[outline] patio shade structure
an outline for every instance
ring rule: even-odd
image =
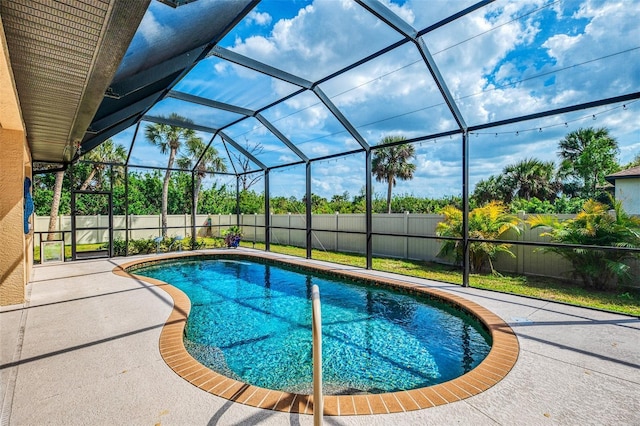
[[[403,132],[408,138],[402,144],[447,140],[459,141],[461,193],[463,206],[464,284],[468,284],[470,162],[469,153],[471,135],[508,133],[518,124],[610,106],[627,108],[640,98],[640,45],[637,28],[629,29],[628,38],[614,47],[596,35],[619,32],[594,15],[586,28],[587,5],[549,1],[527,3],[502,1],[404,2],[370,0],[306,2],[302,9],[285,2],[240,0],[216,1],[140,1],[131,9],[126,1],[95,2],[82,11],[79,6],[58,5],[57,9],[42,1],[2,1],[0,9],[34,161],[59,164],[64,168],[112,137],[129,134],[127,167],[163,167],[141,163],[136,140],[143,124],[163,123],[192,129],[207,137],[208,146],[227,153],[232,175],[259,173],[264,176],[265,212],[269,212],[269,172],[292,166],[305,166],[307,256],[311,258],[311,180],[313,164],[354,154],[363,155],[365,175],[367,268],[371,268],[373,230],[371,201],[373,194],[371,161],[381,135]],[[585,29],[567,35],[561,27],[541,24],[573,19]],[[495,57],[479,57],[473,53],[485,44],[493,46]],[[294,25],[306,25],[313,30],[294,40]],[[71,84],[60,77],[70,74],[78,78],[77,90],[71,94]],[[249,169],[243,170],[229,153],[248,159]],[[278,16],[281,21],[267,32],[262,24]],[[516,31],[522,39],[506,48],[505,41]],[[74,102],[67,108],[55,108],[61,97]],[[175,112],[188,117],[188,122],[168,117]],[[586,52],[581,42],[590,37],[592,50]],[[270,148],[260,152],[251,150],[262,143]],[[607,79],[612,69],[617,69],[615,82]],[[469,74],[483,83],[470,86]],[[203,156],[187,171],[195,173]],[[639,2],[627,2],[625,8],[638,8]],[[61,57],[49,57],[43,52],[58,52]],[[65,45],[57,41],[63,32]],[[269,250],[269,231],[264,234]],[[265,214],[266,231],[271,227]],[[383,103],[388,108],[372,108]]]

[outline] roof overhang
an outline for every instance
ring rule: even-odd
[[[12,68],[33,161],[68,163],[75,154],[75,148],[82,139],[97,110],[126,50],[142,19],[150,0],[132,2],[125,0],[78,2],[53,2],[41,0],[13,0],[0,3],[0,9]]]
[[[3,29],[2,21],[0,18],[0,128],[4,129],[25,131],[16,89],[14,83],[10,60]]]
[[[213,47],[229,30],[258,3],[254,0],[222,0],[211,3],[206,30],[197,25],[185,25],[185,32],[194,32],[192,45],[178,46],[179,51],[160,57],[154,62],[137,58],[133,72],[123,73],[123,58],[132,54],[129,49],[152,0],[94,0],[79,2],[68,2],[41,0],[0,1],[0,15],[4,31],[2,54],[8,57],[8,70],[12,70],[14,85],[2,85],[3,89],[16,91],[22,117],[12,118],[12,122],[23,120],[33,160],[39,162],[66,164],[76,159],[78,155],[92,149],[121,129],[140,119],[149,108],[166,94],[173,84]],[[176,7],[190,1],[178,1]],[[183,8],[176,8],[177,17]],[[3,121],[10,119],[3,113]]]
[[[629,179],[635,179],[640,178],[640,166],[636,166],[628,169],[617,172],[607,176],[605,176],[605,180],[614,185],[616,180]]]

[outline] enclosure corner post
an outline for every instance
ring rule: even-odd
[[[265,237],[264,235],[265,243],[265,251],[270,251],[270,200],[269,177],[269,169],[264,169],[265,189],[265,198],[264,202],[265,212]]]
[[[462,202],[463,214],[462,220],[463,258],[463,279],[462,281],[463,287],[469,287],[470,265],[469,226],[469,143],[469,133],[467,129],[462,136]]]
[[[240,219],[240,188],[240,176],[236,174],[236,224],[239,228],[241,226]]]
[[[129,206],[128,183],[128,166],[129,165],[125,164],[124,169],[124,206],[125,228],[125,250],[124,257],[128,256],[129,248],[129,227],[130,229],[129,222]]]
[[[306,258],[311,260],[312,256],[312,209],[311,190],[312,192],[311,183],[311,162],[307,160],[306,165],[306,205],[305,209],[306,213]]]
[[[71,219],[71,257],[73,261],[77,260],[76,233],[76,205],[75,198],[72,194],[70,202],[70,206],[71,212],[70,211]],[[74,190],[73,181],[73,167],[69,167],[69,175],[70,189],[73,193]],[[63,229],[60,225],[58,229]]]
[[[372,269],[372,165],[371,150],[369,147],[366,151],[366,167],[365,165],[366,173],[366,187],[365,191],[366,195],[366,210],[365,214],[366,220],[366,269]]]
[[[196,219],[197,211],[196,198],[195,187],[196,173],[192,170],[191,189],[191,194],[192,198],[191,207],[191,245],[190,250],[193,250],[196,245]]]

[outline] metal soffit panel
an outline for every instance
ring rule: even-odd
[[[132,2],[123,0],[63,1],[31,0],[0,0],[0,13],[3,23],[17,90],[21,105],[29,142],[34,160],[48,162],[68,162],[73,156],[73,144],[81,139],[93,116],[147,7],[149,0]]]

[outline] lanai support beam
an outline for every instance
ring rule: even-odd
[[[422,58],[457,124],[459,128],[463,133],[463,151],[467,149],[466,153],[468,157],[468,127],[454,99],[449,90],[447,85],[434,60],[422,38],[418,36],[418,32],[409,24],[377,0],[357,0],[359,4],[402,35],[412,40],[416,46]],[[463,233],[462,237],[464,249],[463,268],[463,283],[468,287],[469,271],[469,249],[468,220],[468,158],[463,159],[462,173],[463,183]]]
[[[191,172],[191,198],[192,202],[191,211],[191,245],[190,249],[192,250],[195,248],[196,238],[196,224],[197,206],[195,202],[195,185],[196,173],[193,169]]]
[[[193,124],[195,123],[190,123],[163,117],[148,116],[144,116],[142,120],[158,123],[176,126],[201,131],[215,135],[217,132],[223,139],[223,140],[230,144],[262,169],[267,169],[267,166],[265,165],[225,133],[214,128]]]
[[[469,186],[468,182],[469,176],[468,127],[440,72],[427,47],[422,38],[417,38],[415,42],[423,59],[436,83],[447,105],[463,134],[462,145],[463,143],[462,186],[463,210],[462,224],[463,228],[462,233],[463,246],[464,250],[463,261],[463,287],[469,287],[469,268],[470,264],[469,239]]]
[[[367,150],[370,148],[368,144],[355,128],[349,121],[341,112],[323,91],[318,86],[314,86],[312,90],[316,95],[322,102],[338,120],[342,125],[349,133],[360,145],[363,149]]]
[[[241,226],[240,219],[241,216],[239,200],[240,192],[240,176],[236,174],[236,223],[239,228]]]
[[[301,151],[283,134],[264,117],[260,113],[256,113],[255,118],[262,124],[292,151],[303,161],[308,162],[309,158]]]
[[[366,269],[372,270],[372,195],[373,191],[372,184],[372,149],[367,149],[365,154],[366,168],[365,194],[366,196],[365,205],[366,249]]]
[[[174,90],[172,90],[166,95],[168,97],[213,108],[223,110],[245,116],[251,116],[255,114],[255,111],[221,102],[205,98]]]
[[[470,267],[470,252],[469,229],[469,221],[468,219],[470,211],[469,206],[469,133],[467,130],[462,136],[462,168],[463,172],[462,181],[463,188],[462,195],[463,219],[462,224],[463,246],[463,287],[469,287]]]
[[[129,240],[129,236],[130,232],[129,227],[129,202],[128,179],[128,166],[126,163],[124,166],[124,197],[125,197],[124,201],[125,225],[125,252],[124,257],[128,256]]]
[[[215,46],[209,53],[207,56],[215,56],[266,75],[270,76],[279,80],[284,81],[302,88],[308,89],[312,89],[312,83],[309,81],[258,61],[247,57],[219,46]]]
[[[265,246],[265,251],[270,252],[270,199],[269,176],[269,169],[264,169],[265,197],[265,203],[264,201],[265,209],[265,219],[264,217],[265,224],[264,228],[265,236],[264,234]]]
[[[306,258],[311,260],[312,256],[312,202],[311,198],[312,194],[311,181],[311,162],[307,161],[305,165],[306,169],[306,206],[305,210],[306,212]]]
[[[263,170],[267,170],[267,166],[265,165],[253,155],[225,133],[221,131],[219,133],[223,140],[227,142],[257,165]]]

